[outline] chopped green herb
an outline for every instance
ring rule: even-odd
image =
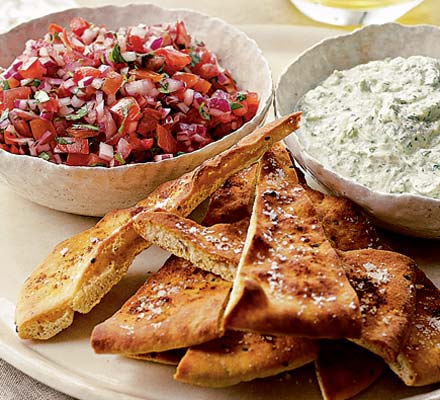
[[[126,164],[126,162],[121,156],[119,153],[115,153],[114,158],[121,164]]]
[[[190,67],[194,67],[196,64],[200,63],[201,59],[200,56],[199,56],[193,52],[191,48],[190,49],[189,54],[191,58],[191,60]]]
[[[434,164],[432,168],[435,172],[435,170],[440,170],[440,164]]]
[[[243,108],[243,105],[239,103],[235,103],[231,102],[229,103],[230,105],[231,110],[233,110]]]
[[[208,120],[210,120],[210,117],[208,113],[204,110],[205,104],[203,101],[198,108],[198,110],[203,119]]]
[[[105,164],[100,162],[95,163],[88,166],[95,167],[105,167]]]
[[[7,80],[2,80],[1,82],[1,86],[3,90],[7,90],[11,88],[10,87],[9,84]]]
[[[125,63],[125,61],[121,54],[120,49],[119,43],[117,42],[116,42],[112,50],[109,54],[109,57],[110,61],[116,64],[121,63]]]
[[[67,76],[72,77],[74,76],[72,75],[74,75],[72,71],[68,71],[67,74]]]
[[[59,32],[56,32],[56,30],[53,34],[53,38],[57,40],[61,39],[60,38]]]
[[[6,120],[9,116],[9,109],[5,109],[2,113],[0,117],[0,122],[2,122]]]
[[[187,153],[184,152],[180,151],[176,153],[176,156],[179,156]]]
[[[38,79],[33,79],[30,83],[30,85],[36,87],[40,86],[41,81]]]
[[[55,137],[55,141],[59,144],[64,145],[72,144],[73,143],[67,140],[65,139],[67,138],[61,137]]]
[[[87,106],[85,103],[83,106],[76,111],[76,113],[66,115],[65,118],[67,120],[78,120],[85,116],[86,115],[88,111]]]
[[[99,127],[92,125],[88,124],[84,124],[76,123],[78,124],[73,124],[72,127],[74,129],[85,129],[89,130],[98,131],[100,130]]]
[[[34,99],[38,101],[39,103],[43,103],[49,101],[50,99],[49,94],[48,96],[47,92],[43,91],[39,90],[41,91],[37,91],[34,95]]]
[[[38,157],[43,159],[47,161],[51,160],[50,159],[50,155],[46,152],[41,152],[38,156]]]
[[[168,94],[170,93],[168,89],[169,83],[167,82],[162,82],[161,80],[161,86],[158,90],[159,92],[164,94]]]
[[[236,95],[236,100],[238,101],[242,101],[246,100],[247,97],[245,93],[241,93],[239,91]]]

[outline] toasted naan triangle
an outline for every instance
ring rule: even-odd
[[[219,325],[231,284],[212,274],[201,270],[193,266],[189,262],[172,256],[158,272],[147,280],[141,288],[111,317],[102,323],[96,326],[92,333],[91,344],[96,353],[137,354],[157,352],[186,347],[208,341],[221,336],[222,332]]]
[[[238,222],[226,224],[218,224],[207,227],[202,226],[193,221],[173,214],[161,212],[143,213],[143,217],[135,222],[135,229],[144,239],[179,257],[183,258],[200,268],[218,275],[228,281],[232,281],[235,275],[243,248],[249,223],[248,217]]]
[[[371,248],[384,249],[388,249],[383,240],[379,235],[377,231],[370,221],[362,212],[359,206],[355,205],[352,201],[346,198],[327,195],[309,188],[306,184],[303,186],[314,206],[328,239],[330,240],[336,249],[344,251]]]
[[[218,155],[206,161],[194,170],[173,181],[167,182],[161,185],[134,208],[109,213],[95,226],[68,239],[58,245],[54,249],[30,275],[21,289],[17,302],[15,317],[18,335],[22,338],[47,339],[55,335],[72,324],[75,312],[88,313],[114,285],[119,282],[138,253],[148,247],[148,243],[138,236],[133,227],[133,220],[145,210],[157,210],[168,211],[185,216],[189,215],[203,200],[207,198],[232,175],[255,162],[274,144],[298,128],[300,113],[294,113],[261,127],[242,139],[235,145]]]
[[[180,361],[185,354],[188,348],[183,348],[181,349],[176,349],[160,352],[155,352],[140,354],[133,354],[127,355],[127,357],[144,361],[156,362],[156,363],[168,365],[178,365]]]
[[[221,387],[230,386],[245,381],[275,375],[281,372],[298,368],[312,361],[316,358],[318,350],[317,342],[310,339],[288,336],[261,335],[250,332],[227,331],[223,337],[189,349],[178,365],[174,378],[179,381],[199,386],[214,387]]]
[[[351,340],[380,356],[389,363],[395,360],[405,341],[412,323],[416,305],[415,286],[415,262],[410,258],[395,252],[372,249],[365,249],[340,253],[344,262],[344,266],[348,279],[359,297],[361,313],[363,318],[362,330],[360,338]]]
[[[324,341],[320,343],[320,348],[319,355],[315,363],[316,372],[322,395],[325,400],[346,400],[355,396],[370,386],[382,373],[386,365],[381,358],[362,348],[350,342],[341,340],[334,341]]]
[[[390,368],[401,378],[406,385],[411,386],[421,386],[426,385],[440,381],[440,290],[433,284],[422,270],[417,267],[416,276],[416,293],[417,303],[415,317],[406,342],[397,357],[396,361],[389,363]]]
[[[260,164],[255,201],[245,246],[225,315],[224,325],[227,329],[251,331],[276,334],[292,334],[310,337],[358,337],[361,330],[361,321],[358,298],[345,275],[340,258],[327,239],[321,226],[314,208],[305,191],[299,183],[288,154],[285,149],[278,145],[264,155]]]

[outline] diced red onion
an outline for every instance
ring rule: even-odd
[[[65,106],[60,106],[58,112],[61,116],[64,116],[72,114],[75,110],[71,107]]]
[[[81,38],[85,44],[90,44],[97,36],[99,32],[99,27],[95,27],[91,28],[86,28],[81,37]]]
[[[113,146],[103,142],[100,142],[99,149],[99,158],[102,158],[103,160],[110,161],[113,159]]]
[[[101,78],[94,78],[91,84],[91,86],[98,90],[102,87],[103,81],[103,79]]]
[[[28,104],[27,100],[23,99],[16,99],[14,102],[14,107],[22,110],[26,110],[28,106]]]
[[[122,58],[127,62],[132,62],[136,60],[136,52],[132,51],[128,51],[121,53]]]
[[[132,150],[132,147],[128,141],[123,138],[122,138],[118,141],[117,148],[117,153],[125,160],[127,159],[130,154]]]
[[[60,85],[64,83],[64,80],[59,78],[52,78],[48,77],[50,78],[46,78],[46,81],[51,85]]]
[[[157,161],[161,161],[166,159],[170,159],[173,158],[173,154],[167,154],[169,153],[165,154],[154,155],[153,159],[157,162]]]
[[[184,82],[179,80],[176,80],[171,78],[167,78],[162,81],[168,86],[166,86],[167,90],[171,93],[181,89],[184,88]]]
[[[58,99],[58,104],[61,106],[67,106],[71,105],[71,99],[68,97],[64,97],[66,98],[62,98]]]
[[[48,130],[44,132],[38,140],[38,143],[43,144],[47,144],[52,138],[52,132]]]
[[[63,86],[64,88],[69,89],[76,85],[72,78],[69,79],[65,81],[64,80]]]
[[[106,76],[111,69],[112,68],[108,65],[102,64],[97,68],[101,71],[101,75],[104,77]]]
[[[73,45],[82,49],[83,48],[85,47],[83,43],[78,39],[74,36],[71,36],[70,40]]]
[[[57,65],[57,63],[53,61],[50,57],[43,57],[39,59],[41,60],[40,61],[41,65],[47,68],[48,67],[56,67]]]
[[[80,88],[84,88],[88,86],[93,82],[94,78],[91,76],[86,76],[78,81],[78,87]]]
[[[222,98],[214,97],[208,100],[209,113],[213,115],[219,113],[217,112],[227,113],[225,112],[230,112],[230,106],[228,101]],[[211,113],[215,110],[214,114]]]
[[[85,101],[79,98],[75,95],[73,95],[71,99],[71,105],[75,108],[79,108],[83,106],[85,102]]]
[[[37,153],[46,152],[50,151],[51,149],[50,145],[46,143],[47,144],[37,144],[35,147]]]
[[[217,76],[218,82],[219,84],[224,85],[228,83],[230,83],[230,79],[223,73],[221,73]]]
[[[161,37],[156,37],[152,36],[145,44],[145,47],[148,49],[155,50],[161,47],[163,43],[163,38]]]
[[[184,93],[184,97],[183,102],[188,106],[190,106],[192,104],[194,96],[194,90],[192,89],[186,89]]]
[[[123,75],[127,75],[129,71],[129,67],[127,66],[128,67],[121,68],[120,73]]]
[[[182,112],[186,114],[189,111],[190,107],[185,104],[186,103],[181,102],[177,104],[177,106]]]
[[[49,56],[48,49],[45,47],[43,47],[39,49],[39,53],[40,57],[47,57]],[[40,61],[41,63],[41,58]]]
[[[155,88],[154,83],[149,79],[141,79],[143,80],[138,80],[126,83],[124,87],[127,93],[128,94],[132,96],[137,95],[145,96],[150,94],[150,91]]]
[[[133,26],[130,31],[130,35],[132,36],[136,36],[142,39],[144,39],[146,35],[146,30],[141,28],[142,27],[134,26]]]
[[[59,154],[53,154],[53,158],[56,164],[61,164],[62,162],[62,160]]]
[[[16,72],[12,74],[12,77],[17,80],[20,81],[23,79],[22,75],[18,72]]]

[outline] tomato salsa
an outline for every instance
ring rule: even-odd
[[[220,65],[217,56],[207,49],[204,43],[192,39],[182,21],[163,25],[123,27],[115,31],[90,23],[76,16],[70,23],[70,30],[52,23],[43,39],[28,40],[24,51],[0,76],[0,148],[11,153],[38,157],[51,162],[76,166],[99,166],[110,167],[133,163],[158,161],[194,151],[235,131],[256,114],[259,102],[257,93],[238,89],[231,73]]]

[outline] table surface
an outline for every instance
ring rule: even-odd
[[[267,0],[261,1],[243,0],[150,0],[148,2],[171,8],[190,8],[210,15],[219,17],[235,25],[256,24],[268,24],[296,25],[331,28],[332,26],[316,22],[304,16],[287,0]],[[20,399],[24,393],[16,391],[22,382],[27,388],[26,399],[67,399],[68,397],[47,388],[31,379],[16,375],[15,370],[9,368],[5,363],[0,360],[0,380],[7,385],[0,385],[0,400]],[[427,24],[440,25],[440,0],[425,0],[424,2],[402,17],[397,21],[404,24],[418,24],[423,23]],[[137,0],[76,0],[79,6],[88,6],[92,7],[110,4],[115,5],[124,5],[132,3],[143,3],[147,1]]]

